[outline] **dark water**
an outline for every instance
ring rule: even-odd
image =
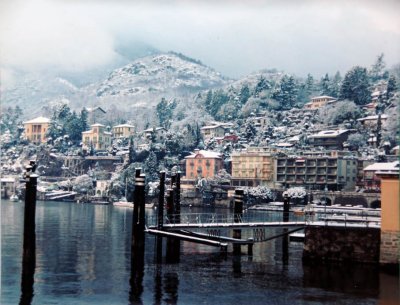
[[[219,249],[191,243],[182,243],[180,263],[171,264],[164,262],[160,265],[155,264],[155,237],[146,236],[144,274],[142,281],[131,287],[130,282],[130,245],[132,210],[107,206],[51,202],[38,202],[36,212],[36,263],[32,304],[239,304],[398,304],[399,298],[398,277],[382,273],[373,265],[314,265],[304,266],[301,261],[302,243],[290,243],[288,258],[284,254],[282,240],[278,239],[255,245],[252,259],[245,255],[238,257],[220,255]],[[1,201],[1,304],[19,304],[21,288],[23,225],[23,202]],[[257,218],[269,218],[265,212],[257,212],[253,216]],[[267,231],[271,235],[279,231]],[[224,209],[216,212],[227,213]],[[250,232],[243,232],[244,237]]]

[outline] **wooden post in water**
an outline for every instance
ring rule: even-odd
[[[175,238],[168,238],[167,240],[166,255],[166,261],[169,263],[175,263],[179,262],[180,241]],[[167,211],[168,219],[169,219],[171,223],[176,223],[175,206],[174,207],[175,201],[174,197],[175,193],[175,189],[168,189],[167,194],[168,192],[167,199]]]
[[[164,212],[165,188],[165,172],[161,170],[160,175],[159,195],[158,202],[158,207],[157,226],[158,230],[163,230]],[[162,261],[162,248],[163,240],[161,236],[157,236],[156,241],[156,259],[157,263],[161,263]]]
[[[175,215],[176,213],[175,221],[176,223],[180,223],[180,194],[181,190],[180,177],[180,172],[178,172],[176,173],[175,186]]]
[[[289,211],[290,197],[286,194],[284,194],[283,198],[284,202],[283,209],[283,220],[284,222],[288,222],[289,220]]]
[[[20,304],[31,304],[34,290],[34,276],[36,261],[36,245],[35,222],[36,203],[37,183],[38,175],[34,174],[36,166],[35,162],[31,161],[29,166],[26,167],[27,171],[25,175],[26,187],[24,214],[24,228],[23,251],[22,263],[21,286],[21,293]]]
[[[243,207],[243,203],[244,191],[240,189],[236,189],[235,191],[234,206],[234,222],[237,223],[242,222]],[[241,253],[241,246],[238,244],[233,244],[233,254],[238,255],[242,254]],[[241,229],[234,229],[233,231],[233,235],[232,237],[237,239],[241,239]]]
[[[134,208],[132,226],[131,256],[131,276],[130,280],[131,290],[129,299],[133,304],[141,303],[141,295],[143,291],[143,287],[142,283],[144,274],[144,264],[145,226],[145,175],[140,175],[140,170],[136,170],[134,198]]]

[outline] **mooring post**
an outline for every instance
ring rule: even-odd
[[[252,238],[248,238],[248,255],[251,256],[253,255],[253,249],[254,239]]]
[[[134,205],[134,209],[132,227],[131,256],[131,273],[130,284],[131,288],[130,295],[130,301],[136,304],[142,302],[140,297],[143,290],[143,286],[142,284],[144,273],[144,263],[145,225],[145,175],[140,175],[140,169],[137,169],[135,176]]]
[[[20,304],[31,304],[34,290],[34,276],[36,261],[36,245],[35,222],[36,203],[37,185],[37,181],[38,175],[34,174],[34,170],[36,169],[36,165],[34,161],[31,161],[29,166],[25,167],[27,171],[25,175],[26,189],[25,196],[24,219],[24,228],[23,251],[22,263],[21,286],[21,293]]]
[[[234,222],[237,223],[242,222],[243,208],[243,201],[244,191],[240,189],[235,190],[234,207]],[[233,254],[238,255],[236,254],[241,254],[241,248],[240,244],[233,244]],[[241,239],[241,229],[234,229],[233,232],[233,238],[237,239]]]
[[[166,255],[166,259],[167,263],[175,263],[179,262],[180,242],[178,239],[171,237],[170,236],[167,240]],[[172,224],[176,223],[175,206],[174,207],[175,201],[174,197],[175,193],[176,192],[172,189],[168,189],[167,194],[168,194],[167,199],[167,214],[169,219]]]
[[[284,222],[288,222],[289,220],[289,211],[290,197],[285,193],[283,197],[284,202],[283,209],[283,220]]]
[[[160,175],[159,195],[158,202],[158,209],[157,226],[158,230],[163,230],[164,212],[165,188],[165,172],[161,170]],[[162,261],[162,248],[163,240],[161,236],[157,236],[156,243],[156,259],[157,263],[161,263]]]
[[[180,172],[178,172],[176,173],[175,186],[175,215],[176,213],[175,219],[175,223],[180,223],[180,194],[181,190],[180,177]]]

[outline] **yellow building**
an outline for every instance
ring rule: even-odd
[[[35,144],[45,143],[47,139],[46,138],[46,133],[48,129],[51,120],[47,118],[43,117],[38,117],[34,119],[29,121],[23,122],[25,131],[25,135],[28,141],[29,141]]]
[[[101,124],[95,124],[91,125],[92,129],[91,130],[82,132],[82,145],[83,143],[82,149],[86,151],[90,149],[90,145],[92,144],[94,149],[97,150],[106,150],[111,144],[111,132],[109,132],[105,130],[105,126]]]
[[[239,151],[233,152],[231,156],[232,164],[232,186],[245,186],[254,187],[260,185],[265,185],[270,187],[274,187],[274,161],[270,150],[262,148],[250,148],[245,151]]]
[[[335,102],[337,100],[333,97],[329,96],[318,96],[313,98],[312,98],[310,102],[304,105],[304,108],[307,109],[314,110],[326,105],[327,104]]]
[[[377,173],[381,178],[381,235],[380,258],[380,263],[382,264],[397,265],[397,269],[400,262],[400,244],[399,240],[400,234],[400,205],[399,198],[400,190],[399,171],[398,168],[390,172],[383,172]]]
[[[134,127],[133,125],[125,124],[120,124],[122,125],[117,125],[112,128],[112,133],[114,138],[119,138],[123,137],[128,138],[134,135]]]

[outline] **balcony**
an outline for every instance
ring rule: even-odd
[[[326,170],[322,169],[319,169],[317,172],[318,175],[326,175]]]
[[[327,163],[324,161],[321,161],[317,162],[317,167],[326,167]]]
[[[307,167],[315,167],[316,166],[316,162],[314,161],[307,161]]]
[[[277,166],[286,166],[286,160],[278,160],[277,162]]]
[[[284,182],[285,180],[285,175],[278,175],[277,178],[277,182]]]

